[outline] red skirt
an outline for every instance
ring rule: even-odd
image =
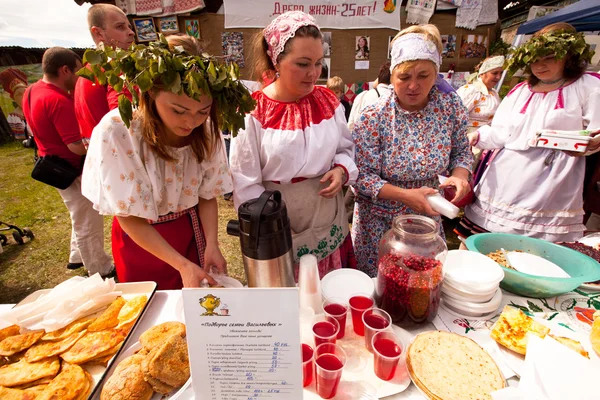
[[[155,281],[158,285],[158,290],[169,290],[182,289],[183,285],[180,273],[168,264],[148,252],[136,244],[121,227],[115,216],[112,226],[112,249],[118,280],[122,282]],[[201,224],[195,206],[180,213],[174,213],[163,216],[156,222],[150,222],[162,237],[178,252],[197,265],[203,267],[206,244]]]

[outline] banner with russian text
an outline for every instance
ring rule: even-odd
[[[388,28],[400,30],[400,7],[401,1],[392,0],[263,0],[224,0],[225,28],[264,28],[277,16],[288,11],[300,10],[313,16],[321,28],[349,29],[380,28]]]

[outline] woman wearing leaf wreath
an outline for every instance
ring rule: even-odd
[[[352,265],[345,256],[353,256],[348,224],[341,187],[353,183],[358,174],[354,159],[354,145],[345,121],[344,108],[332,91],[315,85],[321,72],[323,59],[322,35],[313,17],[299,11],[285,13],[276,18],[255,39],[254,47],[256,60],[255,74],[258,80],[269,70],[276,71],[274,82],[252,94],[258,105],[246,118],[245,127],[232,142],[231,167],[234,178],[234,201],[236,208],[247,200],[258,198],[265,189],[280,191],[286,203],[291,222],[294,257],[296,264],[302,255],[310,253],[318,257],[320,276],[334,269]]]
[[[523,235],[551,241],[574,241],[582,237],[585,229],[583,222],[583,189],[585,170],[585,158],[565,151],[534,147],[535,133],[542,129],[572,131],[600,129],[600,74],[584,73],[593,54],[582,35],[567,23],[556,23],[543,28],[526,43],[515,51],[508,63],[508,69],[513,72],[522,68],[530,74],[527,81],[519,84],[505,97],[495,114],[491,124],[469,134],[470,144],[482,149],[501,149],[489,166],[475,190],[476,201],[465,208],[465,216],[455,231],[462,239],[474,233],[490,231]],[[600,136],[596,136],[583,156],[600,151]]]
[[[107,114],[94,130],[84,167],[82,192],[102,215],[116,215],[112,233],[112,246],[118,278],[123,282],[150,280],[157,281],[159,289],[179,289],[183,287],[198,287],[205,278],[211,285],[216,283],[208,273],[211,266],[226,274],[226,263],[217,243],[217,197],[232,190],[232,183],[218,124],[225,119],[239,124],[254,104],[248,92],[237,79],[235,66],[220,65],[202,55],[201,42],[189,36],[170,36],[148,46],[138,45],[129,50],[91,50],[86,55],[87,60],[100,65],[105,74],[102,78],[118,88],[124,85],[134,94],[134,84],[141,91],[133,100],[138,106],[132,113],[131,104],[124,97],[120,98],[120,107]]]

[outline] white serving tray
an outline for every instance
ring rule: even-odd
[[[125,300],[142,295],[146,295],[148,299],[138,318],[125,339],[120,348],[112,359],[108,363],[106,368],[99,365],[89,366],[85,366],[86,371],[93,377],[93,388],[88,398],[91,399],[100,394],[102,384],[105,379],[107,374],[114,362],[119,356],[123,350],[129,347],[128,342],[133,332],[143,317],[151,302],[156,291],[157,286],[156,282],[147,281],[145,282],[117,283],[114,290],[122,292],[122,296]],[[33,302],[43,295],[48,293],[53,289],[43,289],[32,293],[15,306],[19,306]],[[103,310],[96,314],[100,314]]]

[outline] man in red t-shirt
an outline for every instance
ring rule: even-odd
[[[81,139],[78,125],[75,116],[73,99],[69,92],[73,91],[78,80],[76,73],[82,66],[79,56],[71,50],[60,47],[53,47],[45,51],[42,60],[43,78],[26,89],[23,99],[23,111],[30,128],[34,133],[34,138],[38,148],[38,153],[41,157],[49,155],[57,156],[67,161],[76,168],[81,169],[83,156],[86,152]],[[99,273],[103,276],[110,275],[114,268],[111,257],[104,251],[103,217],[93,208],[92,203],[81,194],[81,175],[65,190],[57,189],[70,213],[72,225],[71,246],[68,268],[73,269],[85,265],[89,274]]]
[[[87,147],[93,130],[107,112],[118,107],[118,94],[111,86],[95,84],[87,79],[79,79],[75,91],[75,111],[84,145]],[[134,33],[127,17],[121,9],[112,4],[94,4],[88,11],[88,25],[93,39],[97,47],[101,43],[115,47],[128,49],[134,41]],[[130,97],[129,93],[124,89],[124,94]]]

